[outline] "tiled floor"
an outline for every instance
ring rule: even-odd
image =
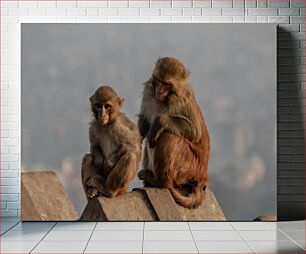
[[[1,253],[288,253],[305,253],[305,221],[283,222],[179,222],[107,222],[91,223],[79,222],[45,223],[41,222],[23,223],[13,218],[1,218]]]

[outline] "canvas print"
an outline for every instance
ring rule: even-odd
[[[27,221],[245,221],[276,219],[276,27],[272,24],[21,24],[22,167],[21,184],[21,204],[22,220]]]

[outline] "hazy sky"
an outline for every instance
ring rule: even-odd
[[[260,215],[276,211],[276,27],[272,24],[22,24],[22,60],[22,168],[27,171],[53,170],[57,173],[80,215],[86,204],[86,199],[81,186],[80,166],[83,155],[89,151],[88,132],[88,124],[91,118],[89,98],[101,84],[109,84],[126,100],[122,110],[135,122],[140,109],[142,85],[150,76],[155,62],[159,56],[174,56],[181,59],[190,71],[190,79],[207,124],[211,139],[211,158],[209,164],[210,187],[216,196],[228,220],[251,220]],[[140,182],[135,180],[132,187],[140,186]]]

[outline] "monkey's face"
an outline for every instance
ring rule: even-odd
[[[108,124],[110,122],[112,109],[112,104],[109,102],[105,102],[107,103],[95,103],[94,106],[94,111],[96,119],[102,126],[104,126]]]
[[[166,100],[169,95],[173,92],[173,83],[170,81],[166,81],[161,79],[155,75],[153,75],[152,79],[152,83],[153,87],[155,90],[155,96],[158,101],[162,102]]]
[[[116,118],[120,112],[120,109],[124,101],[124,99],[118,96],[114,90],[109,86],[101,86],[90,99],[92,111],[96,120],[103,126],[105,126],[112,123]]]

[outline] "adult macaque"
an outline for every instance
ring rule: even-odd
[[[86,154],[83,159],[82,166],[82,181],[84,190],[87,198],[93,198],[99,195],[110,197],[114,197],[126,192],[129,185],[135,176],[141,159],[141,137],[137,127],[126,115],[120,112],[124,99],[118,96],[114,90],[108,86],[101,86],[90,98],[91,106],[93,114],[93,119],[89,127],[90,154]]]
[[[165,57],[157,60],[152,76],[145,84],[141,109],[139,116],[138,125],[142,137],[146,138],[143,164],[143,168],[138,174],[139,178],[144,181],[144,186],[152,186],[169,189],[177,203],[188,208],[195,208],[199,206],[204,198],[204,193],[208,180],[208,164],[210,149],[210,143],[208,131],[206,126],[200,109],[196,101],[193,90],[188,81],[189,72],[185,67],[182,62],[175,58],[171,57]]]

